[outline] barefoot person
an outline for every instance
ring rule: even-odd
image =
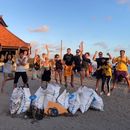
[[[112,65],[110,64],[109,60],[104,60],[102,67],[101,66],[102,72],[102,84],[100,96],[101,95],[104,93],[105,94],[106,93],[105,88],[105,82],[107,85],[107,96],[110,96],[110,84],[112,76]]]
[[[73,69],[74,73],[78,72],[80,76],[80,84],[82,87],[83,83],[82,70],[82,57],[80,53],[81,53],[80,49],[77,49],[76,51],[76,55],[73,57],[74,61],[74,65]]]
[[[118,79],[121,75],[123,79],[124,77],[127,82],[127,84],[130,91],[130,84],[128,70],[128,66],[126,65],[130,64],[130,60],[128,58],[125,54],[125,50],[120,50],[120,56],[116,58],[113,58],[112,63],[115,64],[116,64],[115,77],[114,81],[113,82],[113,87],[111,89],[112,91],[115,87],[116,89],[116,84],[118,80]]]
[[[32,80],[39,78],[40,70],[41,62],[40,55],[37,54],[37,50],[38,52],[37,48],[35,51],[35,55],[33,63],[32,77]]]
[[[48,57],[45,57],[45,61],[42,61],[42,64],[41,64],[41,85],[42,85],[42,87],[46,88],[51,79],[51,65]],[[45,83],[45,84],[44,83]],[[43,86],[44,85],[44,86]]]
[[[67,88],[67,77],[71,76],[71,82],[70,83],[73,88],[73,70],[72,72],[73,64],[73,54],[71,54],[71,49],[69,48],[68,47],[67,52],[63,57],[64,65],[64,73],[65,85]]]
[[[96,75],[96,80],[97,78],[96,82],[96,86],[95,91],[98,92],[98,90],[100,79],[102,79],[102,69],[98,69],[101,67],[102,67],[103,61],[102,63],[103,60],[112,59],[110,54],[108,53],[106,54],[110,57],[108,58],[103,57],[103,53],[101,52],[99,52],[99,53],[96,51],[93,57],[93,60],[97,62],[97,66]],[[96,58],[97,54],[98,53],[98,54],[98,58]]]
[[[62,69],[63,71],[62,60],[60,58],[59,54],[56,54],[54,58],[54,64],[55,78],[57,84],[58,82],[58,78],[59,76],[59,81],[61,85],[62,83]]]
[[[87,76],[85,77],[90,78],[91,77],[92,69],[92,64],[90,58],[90,54],[91,53],[87,52],[83,55],[82,65],[83,77]]]
[[[1,92],[5,91],[3,90],[5,85],[6,81],[11,80],[15,79],[14,78],[13,74],[12,69],[14,63],[12,59],[12,55],[11,54],[7,52],[5,55],[4,62],[3,73],[2,84],[1,88]]]

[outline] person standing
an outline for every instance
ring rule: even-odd
[[[110,96],[110,84],[112,76],[112,66],[109,61],[110,60],[104,60],[102,67],[101,66],[102,72],[102,84],[100,96],[101,95],[104,93],[106,93],[105,88],[105,83],[107,83],[107,96]]]
[[[46,88],[51,79],[51,65],[48,57],[45,57],[45,61],[42,62],[41,67],[41,81],[42,87]],[[46,84],[43,84],[44,83]],[[44,86],[43,87],[43,85],[44,85]]]
[[[83,58],[82,63],[83,78],[84,77],[86,76],[88,79],[91,75],[92,71],[92,64],[90,58],[90,53],[88,52],[86,52],[83,56],[82,60]]]
[[[71,82],[70,83],[73,88],[73,69],[72,71],[73,67],[73,54],[71,54],[71,49],[69,48],[68,47],[67,52],[63,57],[64,67],[64,74],[65,86],[67,87],[68,86],[67,83],[67,77],[71,76]]]
[[[125,50],[120,50],[120,56],[112,59],[112,63],[115,64],[116,64],[115,70],[116,68],[115,73],[115,78],[113,82],[113,87],[111,89],[112,91],[115,87],[116,89],[116,84],[118,80],[118,78],[121,76],[123,79],[124,77],[127,82],[127,84],[130,91],[130,83],[128,71],[128,64],[130,64],[130,60],[128,58],[125,54]]]
[[[12,73],[12,68],[14,63],[12,58],[13,58],[11,54],[7,52],[6,53],[4,59],[3,73],[2,82],[1,91],[3,94],[4,88],[6,81],[11,80],[15,79],[14,78],[13,71]]]
[[[33,64],[32,76],[32,80],[35,79],[39,78],[40,73],[40,69],[41,63],[40,55],[37,54],[37,50],[35,50],[35,55],[34,59]]]
[[[29,87],[28,82],[28,77],[26,71],[26,67],[25,67],[27,64],[27,58],[24,57],[24,53],[23,51],[19,52],[19,56],[16,57],[16,70],[14,80],[14,88],[18,87],[17,86],[18,81],[21,76],[24,84],[24,86],[25,86]]]
[[[105,60],[112,59],[111,55],[108,53],[106,54],[110,57],[108,58],[103,57],[103,53],[101,52],[97,53],[99,52],[96,51],[93,57],[93,60],[97,62],[97,66],[96,75],[96,86],[95,91],[98,92],[99,84],[99,83],[102,78],[102,69],[99,69],[101,66],[102,68],[103,62],[101,61]],[[98,58],[96,58],[96,57],[98,53]]]
[[[82,74],[83,76],[82,71],[82,57],[80,53],[81,53],[79,48],[78,50],[77,48],[76,53],[76,54],[73,58],[74,62],[74,66],[73,69],[74,73],[78,72],[80,76],[80,83],[82,87],[83,84],[83,79]]]
[[[57,84],[58,82],[58,75],[59,77],[60,84],[62,84],[62,69],[63,71],[62,60],[60,58],[59,54],[56,54],[54,58],[54,64],[55,78]]]

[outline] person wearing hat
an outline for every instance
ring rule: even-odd
[[[115,87],[116,89],[116,84],[118,80],[118,78],[121,76],[123,79],[124,77],[127,82],[127,84],[130,91],[130,84],[128,70],[128,64],[130,64],[130,60],[128,58],[125,54],[125,50],[120,50],[120,56],[119,57],[113,58],[112,63],[115,64],[116,64],[115,70],[116,68],[115,73],[115,78],[113,82],[113,87],[111,89],[112,91]]]
[[[103,59],[104,60],[112,59],[111,55],[108,53],[106,54],[110,57],[107,57],[109,58],[103,57],[103,52],[99,51],[101,52],[98,52],[96,51],[93,57],[93,60],[98,63],[97,64],[96,77],[97,80],[96,81],[96,86],[95,91],[98,92],[98,90],[100,79],[102,79],[102,69],[98,69],[101,67],[102,67],[103,63]],[[98,58],[96,58],[96,57],[98,53]]]

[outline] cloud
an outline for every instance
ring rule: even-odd
[[[122,45],[119,45],[115,47],[114,52],[119,52],[121,50],[126,50],[126,48],[121,46]]]
[[[118,4],[129,4],[130,2],[130,0],[116,0]]]
[[[35,28],[36,29],[29,29],[29,32],[48,32],[49,30],[48,26],[47,25],[43,25],[43,26]]]
[[[107,21],[111,21],[112,20],[112,16],[106,16],[105,18]]]
[[[96,16],[92,16],[91,19],[94,21],[96,21],[97,17],[96,19]]]
[[[43,45],[44,49],[47,44],[48,46],[49,47],[47,48],[52,49],[56,51],[59,51],[60,49],[60,45],[59,44],[55,44],[54,42],[54,44],[50,43],[44,43]],[[65,47],[63,45],[62,49],[65,50]]]
[[[39,51],[37,53],[39,54],[41,50],[39,49],[41,48],[39,42],[35,41],[31,41],[30,44],[31,42],[31,57],[34,57],[35,51],[35,50]]]
[[[96,46],[98,46],[104,49],[107,49],[108,47],[106,43],[104,42],[98,42],[93,44]]]

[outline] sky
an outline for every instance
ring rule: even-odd
[[[127,54],[130,58],[130,53],[129,49],[130,45],[130,0],[0,0],[0,15],[3,15],[3,18],[8,26],[8,29],[16,35],[26,42],[31,43],[32,47],[32,53],[36,49],[38,49],[39,53],[45,52],[44,44],[48,44],[50,50],[52,55],[59,53],[59,48],[62,39],[63,47],[63,53],[65,53],[67,48],[71,48],[74,55],[76,50],[79,46],[80,42],[83,41],[84,45],[84,52],[90,52],[91,56],[97,51],[103,51],[105,56],[108,51],[114,57],[119,55],[119,49],[125,49]]]

